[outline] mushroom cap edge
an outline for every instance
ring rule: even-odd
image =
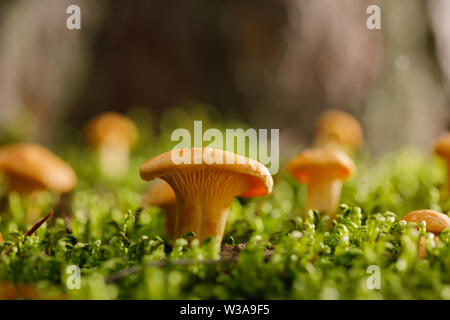
[[[287,168],[290,173],[301,183],[307,183],[315,176],[313,175],[326,177],[332,179],[337,179],[346,180],[356,169],[354,162],[346,153],[340,150],[331,148],[315,148],[311,149],[306,149],[289,162]]]
[[[350,145],[353,148],[358,148],[362,142],[364,134],[360,122],[354,116],[347,112],[336,109],[327,109],[319,117],[316,123],[316,132],[318,136],[323,136],[321,135],[332,137],[336,139],[341,143]]]
[[[138,130],[133,121],[123,114],[115,112],[106,112],[100,114],[89,120],[84,129],[86,136],[90,143],[96,147],[100,146],[104,143],[109,143],[114,144],[118,143],[122,144],[124,143],[131,147],[135,145],[138,139]]]
[[[148,181],[178,172],[200,171],[206,168],[242,174],[244,176],[250,179],[251,185],[250,189],[238,196],[248,198],[265,195],[271,193],[273,186],[273,180],[267,168],[262,164],[256,160],[239,155],[223,150],[204,147],[202,148],[185,148],[172,150],[151,158],[144,162],[140,168],[140,175],[142,179]],[[224,163],[207,163],[202,160],[193,160],[200,154],[203,156],[205,151],[209,151],[213,155],[218,152]],[[191,163],[183,163],[177,164],[172,161],[172,152],[191,152]],[[226,163],[226,159],[232,158],[234,159],[233,163]],[[201,163],[196,163],[197,161],[201,161]]]
[[[412,211],[405,215],[402,219],[407,222],[411,222],[420,223],[421,221],[425,221],[427,225],[426,226],[427,231],[436,234],[440,234],[445,228],[450,228],[450,217],[442,213],[429,209],[418,210]]]
[[[75,186],[77,182],[77,177],[73,169],[65,162],[46,148],[38,144],[32,143],[15,143],[0,147],[0,172],[17,175],[40,184],[44,188],[53,191],[64,193],[71,191]]]
[[[450,132],[446,132],[446,133],[441,134],[436,140],[434,144],[434,150],[437,155],[443,158],[450,158]]]
[[[161,179],[157,179],[159,180],[153,185],[147,193],[145,199],[145,203],[148,205],[160,206],[176,202],[176,196],[171,186],[165,181]]]

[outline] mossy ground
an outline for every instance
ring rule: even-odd
[[[25,240],[22,234],[40,217],[52,210],[58,201],[58,196],[45,192],[33,197],[24,197],[14,193],[6,196],[0,218],[0,231],[4,238],[0,245],[0,288],[28,284],[37,292],[33,298],[133,299],[450,299],[450,235],[446,230],[435,247],[431,235],[427,236],[428,258],[417,260],[417,242],[422,231],[399,221],[410,210],[429,208],[444,212],[450,211],[450,202],[441,196],[440,189],[445,180],[444,165],[429,155],[412,149],[405,149],[374,160],[363,152],[355,157],[358,172],[344,185],[341,210],[332,228],[327,228],[326,221],[311,211],[307,217],[302,216],[306,190],[280,170],[271,196],[248,200],[236,199],[232,205],[223,242],[241,249],[232,250],[232,260],[214,261],[221,250],[211,241],[200,246],[196,240],[189,245],[183,238],[171,245],[164,238],[164,213],[156,207],[142,208],[142,196],[150,185],[140,180],[138,172],[139,165],[148,158],[170,149],[170,133],[173,128],[190,126],[191,118],[175,113],[161,120],[159,127],[165,130],[153,130],[147,123],[152,119],[134,115],[141,132],[140,146],[133,152],[129,174],[122,181],[111,181],[101,176],[94,152],[84,145],[78,133],[69,132],[68,136],[80,138],[62,140],[53,150],[73,166],[79,176],[79,183],[73,194],[71,223],[72,233],[68,233],[63,219],[55,216]],[[81,289],[70,290],[66,285],[67,269],[71,264],[81,267]],[[380,289],[369,290],[367,284],[371,264],[380,267]],[[162,259],[168,259],[168,263],[157,263]],[[214,117],[208,116],[213,124]]]

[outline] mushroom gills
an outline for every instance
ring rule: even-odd
[[[27,177],[23,175],[18,174],[11,172],[9,172],[4,174],[6,178],[6,182],[8,185],[8,189],[16,191],[19,193],[24,194],[32,193],[46,189],[45,185],[36,180]]]
[[[181,237],[188,232],[194,232],[196,236],[201,242],[208,238],[214,238],[221,239],[223,235],[230,205],[234,198],[243,193],[251,187],[251,180],[242,178],[243,174],[237,173],[232,173],[222,170],[216,170],[204,169],[188,172],[181,172],[162,177],[173,189],[176,195],[177,203],[173,240]]]

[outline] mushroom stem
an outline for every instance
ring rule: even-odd
[[[425,237],[421,237],[419,238],[418,247],[418,258],[421,259],[426,258],[427,254],[426,244],[425,241],[426,241]]]
[[[166,236],[170,239],[172,239],[174,234],[176,215],[176,202],[168,204],[162,205],[161,204],[161,208],[164,210],[165,214],[165,224]]]
[[[425,237],[421,237],[419,238],[418,249],[418,258],[421,259],[425,258],[429,255],[428,254],[426,246],[426,241]],[[439,242],[440,238],[437,234],[434,239],[434,243],[436,244]]]
[[[229,206],[217,205],[210,199],[204,198],[199,195],[194,199],[190,199],[187,201],[179,200],[177,204],[177,213],[175,221],[174,240],[181,237],[184,234],[190,231],[193,231],[201,242],[209,237],[214,238],[221,239],[223,235],[226,223],[226,219],[229,211]],[[232,202],[234,197],[230,197]]]
[[[191,172],[163,177],[171,186],[176,194],[177,204],[173,240],[180,238],[185,234],[192,231],[201,242],[208,238],[216,238],[216,240],[221,241],[224,231],[229,208],[234,198],[248,189],[249,183],[245,180],[241,179],[241,174],[232,174],[231,177],[229,172],[216,172],[204,170],[204,171]]]
[[[106,144],[101,146],[99,152],[101,169],[106,176],[112,178],[119,178],[123,176],[127,172],[129,163],[129,149],[126,145],[122,144]]]
[[[312,180],[308,183],[307,199],[306,210],[314,209],[323,212],[330,217],[330,222],[334,219],[339,203],[342,185],[342,181],[339,179],[326,180],[320,179]]]
[[[68,192],[66,193],[62,193],[59,200],[56,204],[54,210],[54,217],[55,219],[52,219],[49,223],[49,225],[54,225],[54,224],[56,220],[56,218],[63,218],[65,225],[67,231],[71,231],[70,220],[70,219],[73,214],[72,210],[73,194],[72,192]]]

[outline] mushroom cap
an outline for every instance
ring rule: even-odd
[[[450,217],[442,213],[433,210],[427,209],[422,210],[418,210],[410,212],[401,219],[407,222],[414,222],[418,224],[423,221],[427,222],[426,223],[426,227],[427,231],[435,234],[439,234],[445,229],[450,227]]]
[[[288,171],[292,174],[295,179],[302,183],[307,183],[312,180],[320,179],[327,180],[335,179],[346,180],[356,169],[353,161],[347,154],[340,150],[328,148],[316,148],[306,150],[301,153],[290,162],[287,167]]]
[[[113,112],[106,112],[90,120],[86,126],[85,131],[86,131],[86,135],[90,143],[96,147],[106,144],[118,145],[125,145],[131,148],[135,145],[138,139],[138,130],[134,123],[127,117],[121,114]]]
[[[37,144],[24,143],[2,146],[0,149],[0,171],[10,178],[10,183],[23,190],[45,189],[57,192],[64,193],[71,191],[75,187],[77,180],[76,175],[72,168],[61,159],[45,148]]]
[[[255,160],[226,151],[205,147],[201,148],[189,148],[177,149],[163,153],[148,160],[141,165],[140,170],[141,179],[148,181],[156,178],[184,173],[209,170],[227,172],[239,174],[249,182],[249,189],[240,195],[240,197],[252,197],[269,194],[272,191],[273,181],[268,169],[262,164]],[[181,158],[185,152],[191,153],[191,159],[190,163],[183,163],[177,164],[172,161],[172,151],[178,152]],[[207,151],[214,158],[223,160],[222,163],[206,163],[203,158],[199,158]]]
[[[145,202],[146,204],[154,206],[162,206],[176,202],[176,196],[172,188],[168,183],[163,180],[159,180],[149,191],[146,197]]]
[[[436,140],[434,146],[434,150],[437,155],[443,158],[450,158],[450,131],[439,136]]]
[[[363,131],[359,122],[355,117],[348,113],[340,110],[331,109],[322,113],[317,122],[316,128],[317,136],[317,140],[321,145],[322,141],[334,141],[340,144],[348,146],[353,149],[357,149],[361,145],[363,138]]]

